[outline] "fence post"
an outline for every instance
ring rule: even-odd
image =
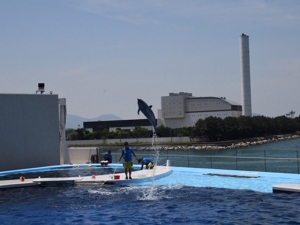
[[[211,168],[212,170],[212,156],[211,152],[212,150],[210,148],[210,156]]]
[[[189,166],[189,157],[190,159],[189,149],[188,151],[188,168]]]
[[[237,155],[237,150],[235,150],[236,152],[236,170],[238,170]]]
[[[266,161],[266,151],[264,149],[264,154],[265,168],[265,172],[267,172]]]
[[[297,149],[297,161],[298,171],[298,175],[299,173],[299,153]]]

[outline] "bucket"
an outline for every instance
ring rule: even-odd
[[[100,164],[103,165],[108,165],[108,161],[101,161]]]
[[[120,175],[114,175],[114,179],[116,180],[120,179]]]

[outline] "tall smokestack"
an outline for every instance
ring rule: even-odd
[[[251,101],[251,92],[250,71],[250,64],[249,43],[249,36],[242,34],[240,37],[240,43],[241,63],[241,78],[242,96],[242,115],[247,116],[252,116]]]

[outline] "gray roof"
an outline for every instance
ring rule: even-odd
[[[201,98],[203,99],[207,98],[207,99],[211,98],[216,99],[220,99],[227,102],[232,105],[241,105],[241,104],[231,100],[227,99],[224,97],[214,97],[210,96],[204,97],[196,97],[192,96],[194,97],[190,97],[187,99],[195,99],[199,98],[197,99]]]

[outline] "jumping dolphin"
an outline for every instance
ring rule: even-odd
[[[156,134],[156,121],[153,111],[151,109],[152,105],[148,106],[143,100],[139,99],[137,99],[138,101],[138,112],[137,112],[139,116],[139,112],[141,111],[150,122],[152,124],[154,133]]]

